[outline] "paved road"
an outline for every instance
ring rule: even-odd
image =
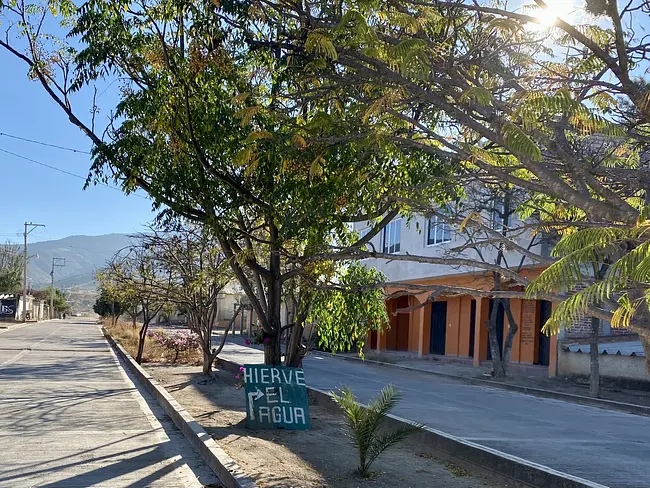
[[[131,378],[120,365],[95,324],[77,320],[46,322],[0,331],[0,487],[14,488],[33,487],[111,487],[198,488],[218,481],[148,393],[135,387]]]
[[[343,385],[350,386],[360,401],[367,401],[386,384],[392,383],[402,391],[403,398],[394,413],[402,417],[421,422],[438,430],[548,466],[554,469],[615,488],[650,488],[650,418],[579,405],[490,388],[467,385],[427,374],[332,358],[327,355],[314,353],[305,360],[304,368],[307,384],[320,389],[332,390]],[[229,342],[221,356],[243,363],[263,362],[263,354],[259,351]]]

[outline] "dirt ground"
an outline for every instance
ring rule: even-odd
[[[233,374],[220,370],[212,377],[203,376],[197,367],[147,364],[146,368],[189,412],[260,487],[291,488],[492,488],[509,486],[470,473],[458,466],[434,458],[408,445],[399,446],[382,454],[372,467],[376,471],[371,479],[361,479],[354,473],[357,463],[356,452],[346,431],[342,416],[323,406],[309,405],[312,429],[308,431],[253,431],[245,428],[245,399],[243,390],[237,390]]]

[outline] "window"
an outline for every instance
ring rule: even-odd
[[[358,230],[359,238],[360,239],[364,237],[370,232],[372,228],[371,227],[367,227],[363,229],[362,228],[359,232]]]
[[[502,232],[504,228],[504,206],[502,198],[497,197],[494,201],[492,210],[491,215],[491,225],[492,229],[497,231]]]
[[[401,235],[401,225],[402,219],[398,219],[391,222],[384,228],[383,237],[383,253],[397,253],[400,251]]]
[[[427,239],[427,245],[435,245],[451,241],[451,229],[448,223],[437,216],[433,216],[428,220]]]

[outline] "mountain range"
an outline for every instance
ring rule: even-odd
[[[98,269],[104,266],[107,260],[112,257],[115,253],[129,244],[130,238],[124,234],[106,234],[108,235],[88,236],[80,235],[67,237],[57,240],[43,241],[29,244],[28,255],[38,254],[38,258],[31,257],[28,266],[28,278],[32,287],[37,289],[49,286],[53,257],[65,258],[65,266],[55,268],[55,287],[63,289],[71,289],[94,290],[96,287],[95,274]]]

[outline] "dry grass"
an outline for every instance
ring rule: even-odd
[[[133,358],[137,355],[139,339],[139,327],[134,328],[131,323],[118,321],[115,325],[104,323],[105,328],[115,340],[121,344]],[[142,363],[171,363],[175,355],[174,351],[159,345],[150,338],[146,336],[143,354]],[[198,365],[202,364],[202,355],[199,349],[180,353],[175,364]],[[149,330],[156,330],[150,327]]]
[[[472,477],[471,473],[462,467],[450,461],[446,462],[445,461],[445,466],[451,474],[457,477]]]

